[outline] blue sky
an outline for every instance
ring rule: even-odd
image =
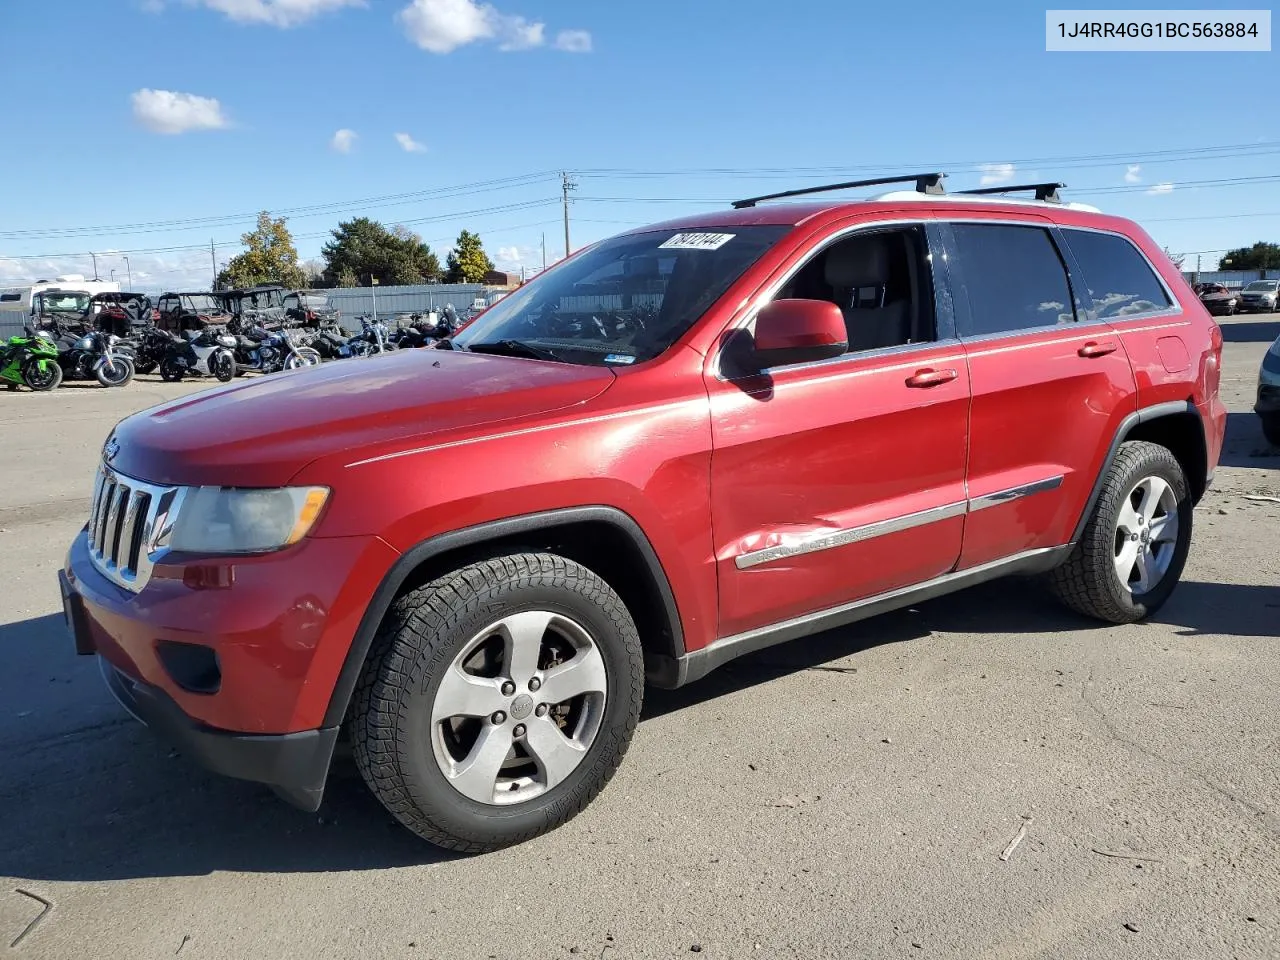
[[[538,267],[543,230],[550,261],[562,254],[558,170],[576,172],[572,245],[741,195],[881,172],[945,168],[952,189],[1009,178],[1064,179],[1071,196],[1138,220],[1176,252],[1206,251],[1206,267],[1227,247],[1280,238],[1280,101],[1274,96],[1280,53],[1050,54],[1044,49],[1044,7],[1020,3],[853,5],[844,0],[651,0],[641,3],[588,0],[121,0],[6,0],[0,4],[0,89],[7,91],[8,138],[0,154],[0,281],[90,269],[88,250],[99,251],[98,272],[125,271],[119,251],[129,251],[135,286],[146,289],[208,284],[212,238],[219,262],[233,255],[256,210],[287,211],[303,258],[317,256],[325,234],[341,219],[362,214],[411,226],[443,256],[461,228],[475,229],[500,265]]]

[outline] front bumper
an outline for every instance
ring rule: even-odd
[[[189,718],[175,702],[160,689],[129,677],[100,657],[100,667],[109,690],[124,709],[178,749],[180,753],[215,773],[269,785],[281,797],[302,810],[312,812],[320,807],[334,748],[341,728],[334,727],[277,735],[247,735],[207,727]]]
[[[1271,301],[1259,300],[1253,301],[1240,299],[1237,303],[1237,312],[1247,313],[1250,312],[1274,312],[1276,309],[1276,301]]]

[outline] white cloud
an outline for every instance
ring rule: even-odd
[[[1149,195],[1161,195],[1168,194],[1174,191],[1175,187],[1173,183],[1169,182],[1162,182],[1156,184],[1144,192]]]
[[[154,132],[172,135],[194,130],[215,129],[227,127],[229,123],[218,100],[192,94],[162,90],[142,89],[132,95],[133,114],[137,121]]]
[[[545,46],[547,42],[545,22],[530,20],[523,16],[501,12],[493,5],[475,0],[413,0],[400,10],[396,18],[407,37],[420,48],[435,54],[447,54],[461,47],[478,42],[493,42],[503,52],[527,50]],[[591,34],[580,30],[565,30],[556,35],[556,49],[572,52],[587,52],[591,47]]]
[[[1135,184],[1141,182],[1142,178],[1141,173],[1141,166],[1137,164],[1127,165],[1126,172],[1124,176],[1125,183]]]
[[[395,133],[394,137],[396,141],[405,152],[416,153],[423,153],[427,152],[427,147],[423,144],[415,141],[411,135],[407,133]]]
[[[128,285],[131,277],[133,290],[156,295],[166,290],[207,289],[211,281],[209,253],[207,247],[197,250],[164,255],[130,254],[129,271],[125,268],[122,256],[106,251],[97,254],[99,278],[110,279],[112,269],[123,290]],[[60,275],[79,274],[90,278],[94,276],[92,260],[89,256],[39,259],[41,260],[7,258],[0,253],[0,285],[17,285]]]
[[[354,130],[343,128],[335,132],[331,139],[330,144],[331,149],[337,152],[345,154],[350,152],[358,135]]]
[[[567,52],[576,53],[586,53],[592,51],[592,38],[590,33],[584,30],[562,30],[556,35],[555,45],[557,49]]]
[[[200,5],[224,14],[233,21],[244,23],[261,23],[283,28],[293,27],[322,14],[349,7],[365,7],[367,0],[186,0],[188,5]],[[153,4],[159,0],[147,0]]]
[[[1011,182],[1016,172],[1015,164],[1010,163],[990,163],[980,165],[979,169],[983,172],[980,181],[981,186],[997,185]]]

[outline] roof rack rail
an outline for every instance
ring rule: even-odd
[[[1057,182],[1000,186],[963,190],[958,193],[974,195],[987,195],[1029,191],[1034,191],[1035,200],[1045,202],[1058,203],[1062,202],[1057,190],[1067,187],[1065,183]]]
[[[925,194],[943,194],[942,181],[946,175],[940,172],[935,172],[866,179],[792,190],[735,201],[731,204],[735,210],[752,207],[762,201],[862,187],[898,183],[915,182],[917,192]]]

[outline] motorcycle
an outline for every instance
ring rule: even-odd
[[[238,374],[240,369],[255,370],[264,374],[318,365],[322,362],[322,355],[314,348],[307,346],[299,346],[283,331],[272,332],[260,327],[249,327],[236,338],[235,359]]]
[[[174,338],[159,365],[160,377],[167,382],[178,382],[185,376],[212,376],[224,383],[232,380],[236,371],[236,363],[233,351],[238,342],[236,337],[213,327],[198,331],[185,331],[183,338]]]
[[[429,314],[425,319],[422,315],[416,314],[411,317],[411,323],[399,328],[390,335],[389,342],[397,349],[408,349],[428,347],[440,340],[450,336],[453,332],[443,320],[436,319],[434,314]]]
[[[134,378],[135,370],[130,347],[122,343],[121,338],[101,330],[92,330],[82,333],[72,331],[62,324],[55,321],[50,326],[34,333],[48,335],[58,349],[58,362],[65,379],[96,379],[103,387],[118,387],[126,385]]]
[[[317,352],[323,360],[332,360],[348,358],[352,356],[349,344],[349,337],[343,329],[336,323],[326,323],[318,328],[314,333],[307,338],[306,345]]]
[[[367,357],[378,354],[389,352],[395,349],[394,345],[388,342],[388,327],[380,321],[372,323],[368,317],[361,317],[361,332],[350,338],[347,343],[351,356],[358,357]]]
[[[21,383],[34,391],[45,392],[53,390],[62,382],[63,373],[58,361],[58,346],[45,331],[34,335],[10,337],[6,343],[0,345],[0,382],[4,382],[8,389],[16,390]]]
[[[150,374],[158,368],[173,343],[180,342],[174,335],[157,327],[148,325],[141,328],[132,339],[121,341],[119,347],[132,349],[135,369],[138,374]]]

